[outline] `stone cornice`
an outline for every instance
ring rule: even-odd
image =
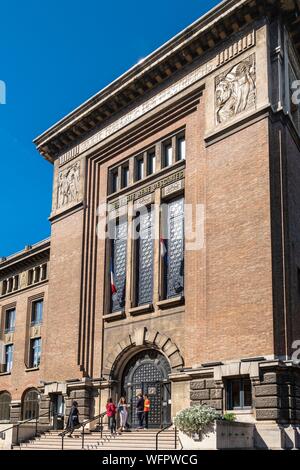
[[[42,259],[49,258],[50,250],[50,238],[42,241],[31,246],[25,247],[25,249],[19,252],[8,257],[4,258],[0,262],[0,276],[4,275],[5,272],[9,272],[18,268],[18,266],[22,266],[31,265],[33,261]]]
[[[40,136],[36,138],[34,142],[40,152],[46,159],[53,161],[61,154],[75,145],[83,136],[87,136],[109,119],[158,86],[180,70],[220,44],[224,40],[256,20],[267,16],[271,18],[279,14],[288,15],[290,30],[294,31],[295,45],[300,51],[300,42],[298,36],[299,22],[300,0],[269,0],[265,2],[261,0],[225,0],[150,55],[102,90]]]

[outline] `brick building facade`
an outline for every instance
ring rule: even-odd
[[[197,403],[208,403],[223,412],[233,410],[241,419],[261,423],[261,440],[267,439],[264,430],[292,434],[300,422],[300,368],[292,359],[300,333],[300,109],[292,98],[294,81],[300,74],[299,1],[228,0],[219,5],[86,102],[35,140],[38,150],[54,167],[51,238],[0,262],[0,290],[1,331],[6,360],[0,375],[0,408],[2,421],[16,422],[39,411],[42,423],[53,419],[53,410],[64,416],[76,397],[82,418],[96,416],[103,410],[107,397],[125,395],[131,407],[129,422],[135,426],[135,398],[139,390],[149,394],[154,405],[150,425],[158,427],[169,422],[179,409]],[[107,227],[111,227],[112,237],[104,237]]]

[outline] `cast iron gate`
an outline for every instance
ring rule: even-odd
[[[156,351],[148,350],[150,351],[144,351],[131,359],[126,368],[123,377],[123,393],[126,397],[127,402],[129,406],[128,413],[128,424],[133,428],[138,427],[138,422],[136,410],[137,397],[139,393],[148,394],[150,401],[149,428],[159,428],[170,423],[171,384],[168,381],[169,365],[166,358]]]

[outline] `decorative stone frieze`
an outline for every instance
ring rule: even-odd
[[[76,163],[65,169],[60,171],[58,175],[57,196],[57,210],[68,205],[73,202],[77,202],[79,200],[80,186],[80,162],[76,162]]]
[[[254,107],[256,103],[256,75],[255,54],[253,54],[248,57],[231,68],[226,70],[216,77],[215,84],[216,124],[223,124],[240,113]]]

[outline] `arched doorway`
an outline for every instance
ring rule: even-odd
[[[148,349],[138,353],[130,359],[125,368],[123,373],[122,380],[121,393],[125,396],[129,406],[128,423],[131,427],[137,427],[138,423],[136,409],[137,396],[139,393],[148,394],[150,400],[151,406],[149,417],[149,428],[158,428],[166,425],[170,423],[171,399],[171,385],[168,378],[171,370],[168,360],[164,355],[155,350]]]

